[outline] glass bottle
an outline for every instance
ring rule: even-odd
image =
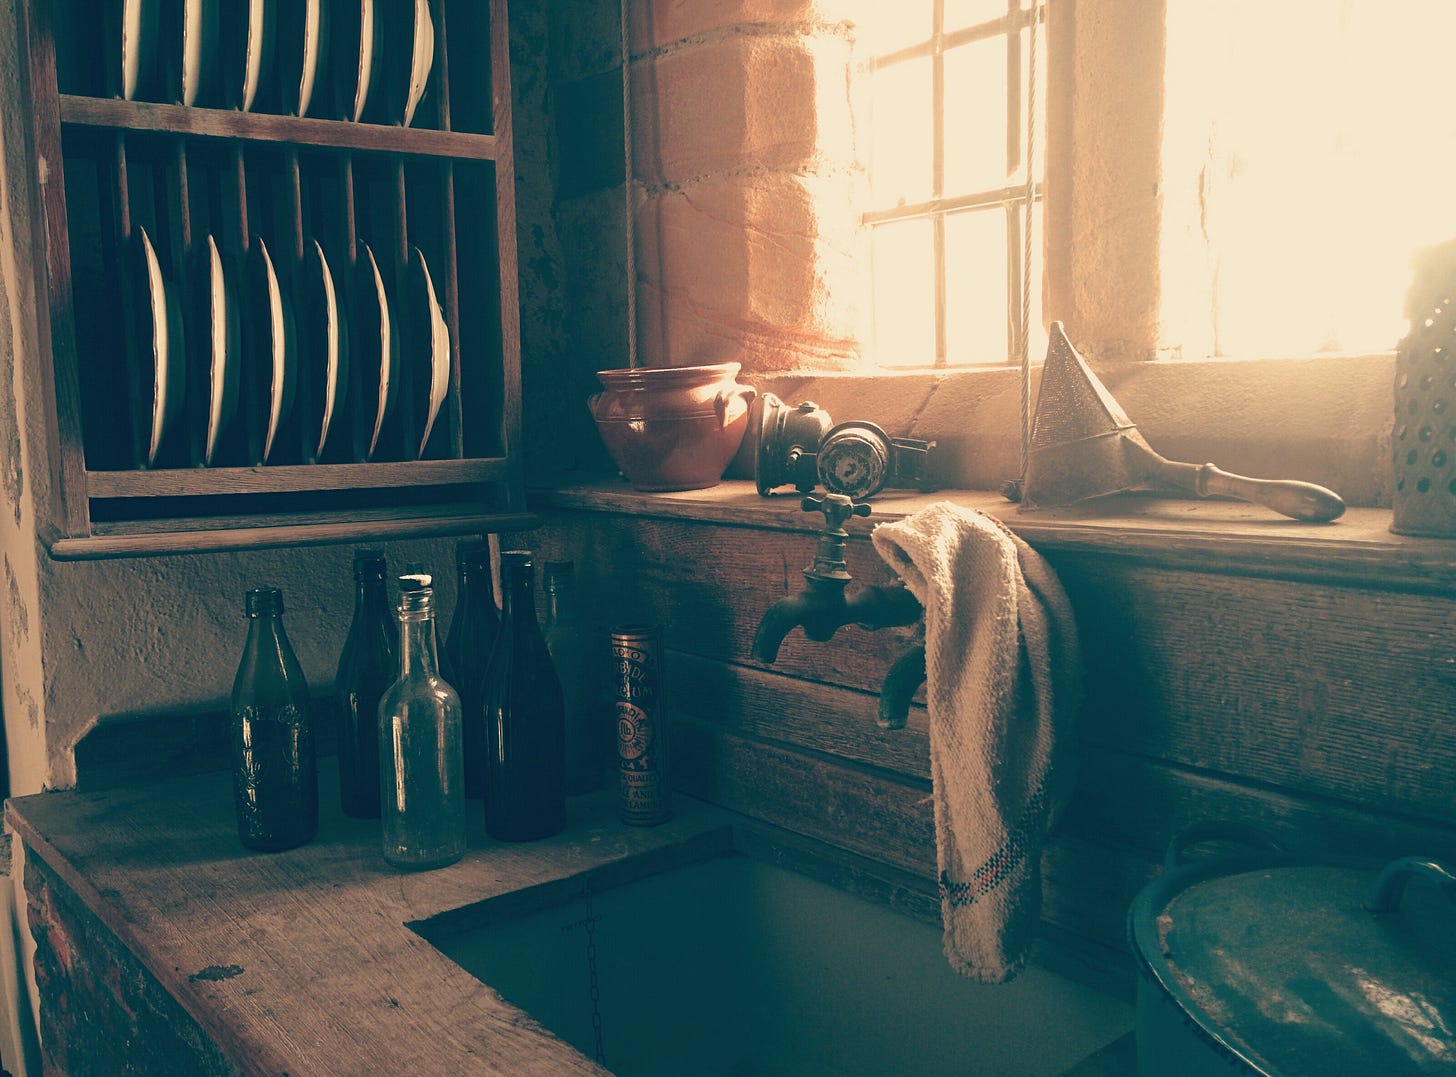
[[[230,728],[236,813],[240,840],[248,848],[269,851],[289,849],[310,841],[317,833],[318,815],[317,777],[308,685],[282,625],[283,592],[268,586],[247,591],[244,608],[249,621],[249,631],[232,690],[230,712]]]
[[[355,604],[352,622],[339,661],[335,684],[339,712],[338,751],[341,808],[346,815],[358,818],[380,818],[379,745],[378,710],[381,697],[396,677],[395,647],[398,633],[385,589],[386,561],[382,550],[360,549],[354,551]]]
[[[393,866],[408,869],[430,869],[453,863],[463,855],[466,846],[460,700],[454,689],[438,675],[433,590],[428,574],[399,577],[399,677],[385,692],[379,704],[380,772],[383,858]]]
[[[456,603],[444,648],[462,704],[465,796],[476,800],[484,796],[486,780],[486,741],[482,698],[486,665],[500,625],[500,617],[495,605],[488,544],[480,540],[466,540],[457,545],[456,560],[459,583]]]
[[[543,577],[547,601],[543,635],[562,689],[565,715],[565,791],[570,796],[595,790],[600,785],[607,724],[603,719],[599,667],[593,660],[597,652],[590,630],[580,617],[576,596],[574,565],[570,560],[545,563]]]
[[[487,667],[483,697],[488,766],[485,801],[486,830],[498,840],[519,841],[548,837],[565,826],[564,761],[564,705],[561,689],[535,615],[533,555],[522,550],[500,555],[504,579],[501,627]]]

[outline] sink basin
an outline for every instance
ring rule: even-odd
[[[594,947],[604,1065],[619,1075],[1005,1074],[1026,1077],[1063,1073],[1133,1028],[1132,1005],[1033,965],[1007,985],[981,986],[956,975],[942,957],[940,929],[749,855],[732,853],[609,887],[587,875],[565,894],[558,888],[541,894],[545,909],[515,894],[481,904],[470,926],[414,925],[442,953],[589,1057],[597,1057],[589,948]]]

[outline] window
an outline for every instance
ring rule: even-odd
[[[866,154],[870,181],[870,204],[862,219],[870,231],[873,331],[869,350],[880,366],[956,366],[1002,362],[1021,356],[1025,320],[1040,337],[1040,213],[1045,54],[1029,30],[1039,22],[1041,4],[1019,0],[919,0],[871,5],[857,32],[868,89]]]
[[[1449,180],[1456,168],[1456,111],[1451,110],[1450,43],[1456,39],[1456,6],[1445,0],[1222,0],[1215,4],[1168,0],[1164,167],[1169,197],[1163,228],[1163,282],[1171,318],[1169,327],[1184,355],[1278,356],[1389,351],[1403,333],[1402,310],[1414,251],[1456,235],[1456,202]]]

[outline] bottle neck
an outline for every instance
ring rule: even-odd
[[[575,608],[574,577],[570,572],[549,572],[545,579],[546,604],[548,621],[554,621],[571,616]]]
[[[265,640],[282,634],[282,623],[281,618],[278,614],[263,613],[263,614],[249,614],[249,640]]]
[[[387,592],[384,577],[367,577],[356,581],[356,595],[355,610],[357,615],[369,612],[377,613],[388,610]]]
[[[502,592],[503,607],[502,616],[518,625],[528,623],[537,625],[534,594],[534,580],[531,568],[523,566],[512,566],[508,572]]]
[[[436,646],[435,621],[432,613],[402,612],[399,618],[399,661],[401,678],[438,676],[438,664]]]

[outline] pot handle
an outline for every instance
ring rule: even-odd
[[[1182,854],[1193,845],[1211,841],[1226,841],[1240,843],[1253,849],[1277,853],[1282,853],[1286,851],[1283,845],[1267,832],[1253,825],[1229,820],[1210,820],[1192,824],[1179,831],[1171,838],[1164,857],[1164,868],[1169,871],[1183,863]]]
[[[600,391],[591,395],[587,401],[587,408],[595,419],[598,403],[604,393]]]
[[[751,405],[757,394],[757,390],[749,386],[735,386],[733,390],[717,392],[714,402],[715,412],[721,429],[726,427],[728,423],[728,412],[733,400],[742,397],[746,404]]]
[[[1407,884],[1411,878],[1418,876],[1428,879],[1440,888],[1452,901],[1456,903],[1456,873],[1439,861],[1417,857],[1406,857],[1393,860],[1385,866],[1377,877],[1366,905],[1368,911],[1377,915],[1397,912]]]

